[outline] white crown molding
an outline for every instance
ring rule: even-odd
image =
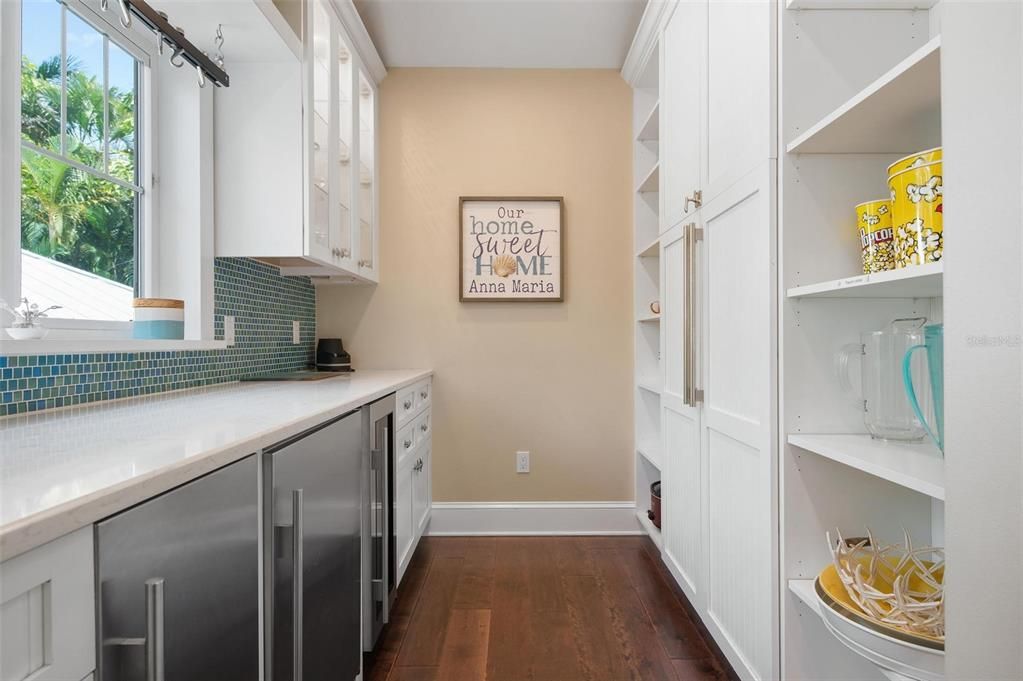
[[[352,0],[334,0],[334,4],[342,22],[353,42],[356,51],[375,82],[379,83],[387,76],[387,70]]]
[[[627,54],[621,70],[621,75],[630,85],[635,86],[642,74],[658,43],[658,39],[661,33],[677,4],[677,0],[649,0],[637,28],[633,41]]]
[[[432,504],[430,524],[426,534],[433,536],[561,535],[631,535],[643,533],[636,518],[634,502],[436,502]]]

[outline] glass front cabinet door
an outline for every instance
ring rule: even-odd
[[[324,265],[324,275],[343,277],[346,272],[365,282],[376,282],[378,254],[376,212],[376,85],[363,68],[342,23],[326,0],[310,0],[306,30],[311,39],[305,43],[307,90],[305,112],[308,138],[306,231],[309,255]]]
[[[333,164],[335,170],[332,185],[334,192],[331,239],[333,261],[349,271],[357,271],[353,235],[353,158],[355,153],[354,132],[355,103],[353,95],[355,84],[354,56],[349,43],[341,32],[339,23],[333,33],[335,99],[337,124],[333,135],[336,158]]]
[[[373,281],[378,281],[378,257],[379,253],[377,217],[378,197],[377,191],[378,179],[376,156],[376,108],[376,85],[360,67],[358,82],[359,163],[358,168],[358,263],[360,275]]]
[[[329,12],[321,0],[313,0],[307,16],[307,35],[312,38],[306,44],[306,67],[307,97],[304,111],[307,140],[306,182],[307,196],[305,221],[309,255],[325,263],[332,262],[330,231],[330,177],[331,135],[334,108],[331,95],[332,51],[331,33],[332,25]]]

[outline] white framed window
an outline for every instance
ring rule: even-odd
[[[20,147],[19,225],[2,224],[4,230],[17,229],[20,248],[0,249],[0,269],[20,270],[20,277],[0,280],[0,296],[12,303],[23,296],[43,306],[61,305],[45,323],[65,337],[128,337],[134,297],[149,295],[148,283],[157,280],[157,260],[151,256],[158,215],[154,207],[152,176],[156,152],[152,133],[156,88],[152,62],[156,41],[144,28],[119,26],[116,11],[102,12],[95,0],[21,0],[20,26],[3,26],[4,41],[20,37],[19,99]]]

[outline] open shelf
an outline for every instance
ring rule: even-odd
[[[786,9],[797,10],[911,10],[917,9],[924,10],[929,9],[937,4],[938,0],[787,0]]]
[[[926,298],[942,296],[943,276],[943,262],[936,262],[867,275],[862,275],[790,288],[787,292],[788,298],[818,297],[825,298]]]
[[[637,252],[637,257],[659,257],[659,237],[658,237]]]
[[[642,124],[636,137],[636,141],[657,141],[659,138],[659,101],[656,101]]]
[[[650,314],[648,315],[639,317],[636,322],[643,323],[660,323],[660,314]]]
[[[639,524],[650,537],[654,543],[658,550],[663,550],[663,546],[661,530],[655,527],[652,522],[647,516],[646,510],[638,510],[636,514]]]
[[[653,167],[639,184],[637,188],[637,193],[651,193],[659,191],[659,161],[654,163]]]
[[[789,434],[788,443],[801,449],[835,461],[939,500],[945,500],[944,474],[944,460],[940,451],[929,442],[909,444],[876,440],[865,434]]]
[[[658,395],[661,393],[661,387],[658,380],[647,378],[641,378],[637,380],[637,387],[642,390]]]
[[[661,460],[662,462],[660,447],[656,441],[640,441],[637,445],[637,453],[652,465],[660,471],[662,468]]]
[[[940,145],[940,35],[928,42],[787,145],[788,153],[907,153]]]

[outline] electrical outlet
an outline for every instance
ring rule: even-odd
[[[516,473],[529,473],[530,469],[530,463],[529,459],[530,453],[527,451],[518,451],[516,454]]]
[[[301,334],[300,321],[297,320],[293,320],[292,325],[292,343],[298,345],[301,341]]]
[[[235,345],[235,316],[225,316],[223,321],[224,325],[224,339],[229,347]]]

